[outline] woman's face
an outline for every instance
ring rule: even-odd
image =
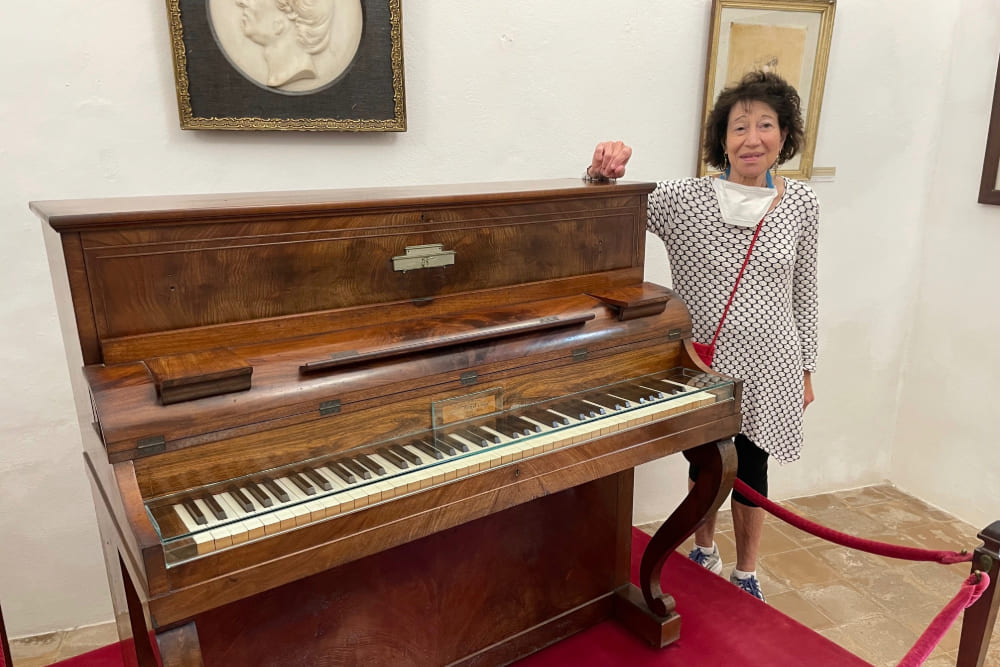
[[[779,128],[777,112],[769,105],[760,101],[751,101],[747,103],[737,103],[730,110],[725,142],[725,149],[732,168],[730,179],[735,182],[747,185],[763,185],[766,181],[765,171],[775,163],[782,147],[787,131]]]

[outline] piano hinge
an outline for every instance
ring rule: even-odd
[[[587,359],[588,353],[586,348],[580,348],[572,351],[572,356],[574,361],[582,361]]]
[[[668,340],[675,340],[681,337],[681,329],[672,329],[668,331]]]
[[[319,406],[320,415],[325,416],[339,413],[341,409],[341,401],[338,399],[322,402]]]
[[[470,385],[478,383],[478,373],[475,371],[470,371],[461,374],[460,380],[462,385]]]
[[[139,439],[137,443],[137,448],[143,455],[160,453],[165,450],[165,437],[161,435],[159,436],[153,436]]]

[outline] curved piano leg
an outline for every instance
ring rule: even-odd
[[[675,613],[675,603],[672,597],[661,590],[660,576],[664,564],[671,553],[700,526],[709,515],[717,510],[731,490],[737,469],[736,453],[731,438],[710,443],[684,451],[685,458],[699,466],[699,477],[683,501],[657,531],[644,551],[640,566],[639,588],[630,584],[616,599],[616,615],[631,629],[655,647],[662,647],[676,640],[679,635],[680,616]]]

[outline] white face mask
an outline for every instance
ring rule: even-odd
[[[720,207],[724,221],[728,224],[745,227],[755,227],[766,214],[777,195],[775,188],[747,186],[719,178],[713,178],[712,182]]]

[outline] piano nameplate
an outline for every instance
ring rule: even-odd
[[[503,392],[502,388],[497,387],[467,395],[437,401],[432,404],[433,423],[435,427],[441,427],[456,422],[463,421],[503,411]]]

